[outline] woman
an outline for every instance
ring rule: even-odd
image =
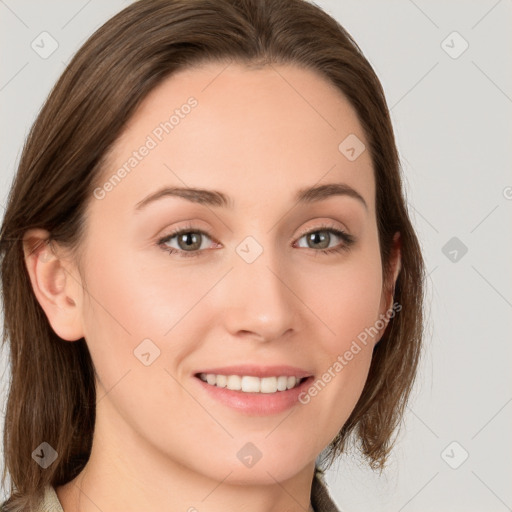
[[[373,468],[383,468],[413,383],[420,354],[424,271],[420,248],[406,209],[394,136],[382,88],[372,68],[346,30],[319,8],[302,0],[140,0],[113,17],[82,46],[50,94],[29,135],[11,191],[1,231],[5,340],[9,342],[12,377],[5,419],[5,470],[11,477],[11,490],[2,510],[158,510],[337,511],[321,475],[353,437]]]

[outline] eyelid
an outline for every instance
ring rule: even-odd
[[[319,225],[304,229],[299,236],[293,240],[294,244],[306,235],[324,230],[333,232],[337,237],[342,239],[343,242],[334,247],[326,249],[319,249],[307,248],[310,250],[317,253],[319,252],[330,253],[338,252],[344,250],[348,250],[357,239],[345,230],[332,223],[324,222]],[[209,249],[201,249],[193,251],[185,251],[165,246],[165,243],[171,239],[183,233],[194,232],[205,236],[217,244],[221,244],[205,230],[195,227],[190,222],[184,226],[177,228],[166,235],[159,237],[157,244],[161,249],[173,254],[178,254],[182,257],[187,257],[200,256],[206,253]]]
[[[324,221],[321,225],[306,229],[297,239],[298,240],[309,234],[322,231],[329,231],[334,233],[337,237],[343,239],[341,245],[326,249],[316,249],[308,248],[315,252],[332,253],[349,250],[356,241],[356,237],[347,232],[344,228],[341,228],[334,224],[328,223]]]
[[[189,251],[183,251],[165,246],[165,243],[179,235],[183,233],[193,232],[194,233],[199,233],[205,236],[217,244],[220,244],[213,236],[209,234],[207,230],[196,227],[192,223],[187,223],[187,224],[178,228],[172,230],[168,234],[158,237],[157,244],[159,246],[163,249],[169,252],[175,251],[184,253],[191,256],[200,254],[205,252],[205,250]]]
[[[335,224],[329,223],[324,221],[320,225],[311,227],[306,229],[302,231],[298,238],[301,238],[306,235],[312,233],[319,231],[326,230],[330,230],[342,233],[348,237],[348,238],[353,239],[354,237],[347,232],[347,230],[342,227],[339,227]]]

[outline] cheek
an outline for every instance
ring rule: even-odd
[[[130,380],[134,382],[140,371],[142,381],[149,375],[151,380],[165,368],[176,368],[196,347],[203,337],[197,335],[197,330],[207,327],[208,323],[203,320],[201,306],[198,302],[219,279],[216,272],[204,273],[199,271],[185,272],[168,260],[165,252],[148,255],[131,251],[124,252],[106,240],[102,244],[98,236],[98,243],[89,249],[86,260],[85,283],[88,292],[84,309],[85,337],[101,384],[108,390],[130,369]],[[145,367],[141,357],[149,352],[151,364]]]
[[[161,339],[191,310],[196,302],[207,291],[209,284],[200,278],[191,279],[190,273],[186,274],[165,260],[166,256],[146,258],[134,252],[124,253],[113,248],[97,254],[90,253],[89,262],[100,261],[102,266],[91,264],[87,270],[87,287],[91,298],[89,302],[89,324],[95,331],[95,336],[116,332],[123,338],[129,337],[133,342],[149,337]]]
[[[301,402],[309,409],[308,418],[317,425],[325,425],[328,438],[332,439],[347,420],[360,397],[368,375],[374,344],[379,340],[379,332],[376,326],[379,319],[379,308],[381,299],[382,281],[380,257],[377,244],[373,250],[358,254],[336,269],[324,274],[316,274],[314,279],[315,287],[309,288],[308,304],[313,311],[318,312],[318,316],[321,321],[315,322],[318,330],[314,335],[318,348],[317,352],[319,373],[316,379],[301,398]]]
[[[378,319],[382,293],[382,276],[380,256],[377,245],[370,250],[360,251],[350,256],[345,262],[311,274],[311,278],[303,281],[303,296],[307,298],[308,306],[317,314],[319,319],[318,326],[319,330],[316,337],[321,341],[324,353],[333,356],[349,348],[351,341],[359,337],[364,339],[364,333],[375,324]],[[370,335],[367,340],[368,344],[375,342]]]

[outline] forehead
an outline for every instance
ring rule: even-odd
[[[118,186],[110,196],[136,204],[144,193],[153,191],[157,184],[221,189],[235,199],[235,206],[254,199],[278,201],[285,194],[292,196],[297,189],[322,183],[342,182],[357,189],[364,197],[370,209],[374,209],[374,189],[372,164],[367,142],[355,111],[344,95],[332,84],[318,73],[292,65],[272,65],[256,68],[236,63],[206,63],[181,71],[167,78],[146,97],[130,120],[110,153],[104,180],[123,165],[128,172],[122,183],[123,197]],[[151,148],[138,158],[131,169],[127,163],[142,145]]]

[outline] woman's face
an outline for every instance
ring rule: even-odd
[[[97,373],[98,399],[95,438],[108,440],[142,468],[149,452],[159,459],[213,478],[230,474],[230,482],[272,482],[285,480],[312,463],[345,423],[360,395],[368,373],[373,347],[381,335],[373,334],[388,306],[384,296],[375,207],[375,185],[368,145],[354,110],[343,96],[318,74],[292,66],[275,66],[258,69],[216,63],[182,71],[164,82],[147,97],[114,147],[87,211],[81,280],[84,295],[76,302],[83,331]],[[301,379],[299,387],[283,390],[294,385],[294,376]],[[316,192],[304,190],[333,184]],[[205,383],[199,374],[209,374]]]

